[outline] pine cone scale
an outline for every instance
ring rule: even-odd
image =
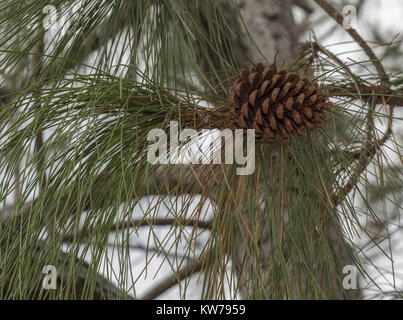
[[[254,128],[257,138],[270,142],[300,137],[308,131],[324,126],[329,119],[328,115],[323,112],[330,109],[332,105],[328,100],[327,92],[323,91],[314,83],[296,73],[290,72],[284,69],[278,70],[275,65],[265,66],[258,64],[254,68],[241,70],[232,94],[232,111],[238,124],[242,128]]]

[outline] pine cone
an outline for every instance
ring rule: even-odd
[[[239,126],[246,129],[255,129],[256,138],[269,142],[286,140],[295,137],[303,136],[307,130],[312,130],[318,127],[322,127],[329,118],[323,111],[330,109],[332,105],[328,100],[328,94],[321,90],[313,83],[295,73],[289,72],[283,69],[279,70],[273,65],[265,67],[260,62],[255,68],[242,70],[233,90],[232,99],[232,111]]]

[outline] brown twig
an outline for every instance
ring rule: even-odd
[[[392,126],[393,110],[394,104],[389,100],[385,99],[384,95],[391,93],[391,87],[389,77],[385,71],[382,64],[373,51],[357,32],[351,28],[346,30],[367,55],[376,69],[380,80],[380,86],[376,86],[378,90],[382,91],[380,98],[385,106],[389,103],[388,126],[386,131],[381,139],[374,139],[372,132],[373,130],[373,119],[371,114],[368,114],[366,141],[361,149],[359,158],[356,162],[349,180],[333,197],[334,206],[339,205],[345,198],[348,194],[357,184],[362,174],[370,163],[378,150],[380,150],[381,146],[389,139],[392,134]],[[336,21],[339,25],[343,26],[343,16],[335,10],[336,9],[325,0],[315,0],[316,3]],[[369,93],[374,94],[374,89]]]
[[[382,64],[376,56],[365,40],[361,37],[355,29],[350,28],[346,30],[350,35],[364,51],[370,59],[372,63],[376,69],[381,81],[381,85],[385,87],[385,89],[389,89],[390,87],[388,74],[386,73]],[[340,25],[343,26],[343,22],[344,18],[336,9],[325,0],[314,0],[320,7]]]
[[[320,52],[324,54],[331,59],[338,65],[342,67],[350,76],[356,83],[359,83],[358,78],[346,64],[334,54],[316,42],[308,42],[303,45],[303,49],[304,48],[309,46],[312,50]]]
[[[110,228],[110,232],[119,231],[130,228],[150,227],[163,226],[168,226],[179,227],[181,226],[186,227],[190,227],[206,229],[211,229],[213,224],[212,220],[205,221],[201,220],[189,219],[162,218],[161,218],[154,218],[149,219],[137,219],[128,221],[124,221],[113,224]],[[67,235],[63,237],[63,242],[71,242],[75,239],[75,235]],[[85,234],[91,234],[91,232],[85,229]]]
[[[183,226],[189,226],[199,228],[208,229],[212,228],[213,221],[207,221],[188,219],[163,218],[162,218],[157,218],[153,219],[142,219],[127,221],[120,222],[113,225],[110,229],[110,231],[118,231],[127,228],[136,228],[146,226],[172,226],[176,227]]]
[[[394,91],[389,92],[385,92],[384,88],[380,86],[371,86],[360,84],[358,87],[353,84],[347,84],[344,86],[325,86],[322,88],[327,90],[330,96],[348,97],[352,97],[355,95],[361,96],[362,100],[368,100],[375,97],[375,103],[379,104],[383,103],[382,98],[386,98],[386,103],[395,106],[393,107],[403,106],[403,96],[400,92]]]
[[[118,300],[122,299],[129,300],[134,300],[134,298],[126,292],[115,285],[109,280],[99,273],[92,270],[92,266],[88,263],[77,257],[76,256],[74,263],[80,267],[74,279],[74,292],[77,300],[87,298],[88,284],[87,283],[91,272],[95,272],[95,281],[96,285],[95,289],[92,293],[92,299],[97,300]],[[71,256],[63,251],[60,251],[57,260],[57,268],[61,271],[58,276],[58,281],[61,282],[61,290],[65,289],[62,285],[71,282],[71,276],[66,269],[72,262]],[[47,297],[45,292],[42,289],[41,292],[36,292],[37,296],[31,297],[33,299],[42,299]],[[35,250],[41,251],[46,250],[45,242],[39,242],[35,248]],[[40,256],[39,254],[37,255],[33,255],[33,257]]]
[[[385,143],[392,135],[392,126],[393,108],[391,105],[389,108],[388,124],[387,129],[385,133],[381,139],[368,139],[368,133],[367,135],[366,142],[360,151],[360,155],[358,160],[352,171],[352,174],[349,180],[333,197],[333,202],[335,206],[339,205],[356,185],[360,179],[361,175],[366,169],[376,154]]]
[[[140,300],[152,300],[156,298],[165,292],[169,289],[180,283],[181,281],[202,270],[202,269],[205,264],[205,259],[201,258],[201,259],[197,260],[186,265],[185,267],[163,281],[144,295]]]

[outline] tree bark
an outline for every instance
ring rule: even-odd
[[[250,59],[255,62],[261,61],[263,57],[269,61],[273,61],[276,57],[277,62],[289,61],[296,55],[296,46],[298,39],[296,26],[291,12],[292,0],[284,0],[280,1],[272,0],[240,0],[239,3],[243,19],[255,43],[247,43],[248,49],[248,54]]]

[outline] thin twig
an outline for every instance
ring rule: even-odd
[[[385,71],[383,66],[379,59],[376,56],[365,40],[361,37],[355,29],[349,28],[350,29],[345,29],[363,50],[367,55],[376,69],[380,78],[382,84],[386,89],[390,88],[389,77]],[[336,21],[339,25],[343,26],[344,17],[331,5],[325,0],[315,0],[316,3]]]
[[[308,42],[303,46],[305,47],[309,46],[311,48],[316,51],[317,51],[321,52],[327,56],[344,69],[356,83],[356,84],[359,83],[358,78],[345,63],[334,54],[316,42]]]
[[[386,131],[382,138],[374,141],[369,141],[367,136],[367,141],[363,147],[360,152],[360,156],[352,172],[353,172],[349,180],[339,192],[333,196],[333,202],[335,206],[339,205],[353,188],[355,187],[359,180],[362,174],[370,163],[375,155],[391,136],[393,132],[392,127],[393,108],[391,105],[389,108],[390,112],[388,118],[388,126]]]
[[[207,221],[188,219],[163,218],[162,218],[157,218],[153,219],[142,219],[127,221],[120,222],[113,225],[110,229],[110,231],[118,231],[127,228],[134,228],[146,226],[176,226],[174,227],[181,226],[188,226],[206,229],[211,229],[212,227],[213,221]]]
[[[342,86],[327,86],[321,87],[328,92],[330,96],[347,97],[352,97],[355,95],[361,96],[361,100],[368,100],[375,97],[375,103],[380,104],[382,103],[382,98],[386,98],[386,102],[391,105],[395,107],[399,107],[403,106],[403,96],[401,92],[395,91],[388,92],[384,90],[384,88],[380,86],[371,86],[360,84],[358,87],[353,84],[346,84]]]
[[[90,276],[94,276],[96,286],[92,294],[93,294],[92,299],[97,300],[116,300],[120,299],[131,300],[135,300],[132,296],[114,284],[108,279],[99,273],[93,271],[93,267],[88,263],[80,258],[76,256],[74,263],[80,267],[74,279],[74,290],[77,299],[82,299],[86,297],[86,290],[88,290],[88,279]],[[57,259],[57,268],[64,271],[57,275],[62,285],[72,281],[71,276],[66,268],[73,262],[70,255],[60,250]],[[34,250],[42,251],[46,249],[45,243],[40,240]],[[35,299],[44,299],[40,296],[38,297],[31,297]],[[34,258],[41,255],[33,255]],[[90,274],[94,272],[94,275]],[[63,287],[59,288],[63,290]]]
[[[109,232],[120,231],[130,228],[150,227],[163,226],[169,226],[178,227],[182,226],[185,227],[187,226],[197,228],[208,229],[212,229],[213,220],[206,221],[190,219],[161,218],[157,218],[153,219],[138,219],[126,221],[119,222],[112,225]],[[63,237],[63,242],[71,242],[75,240],[75,235],[70,234]],[[85,234],[92,234],[92,232],[88,230],[85,230]]]
[[[151,300],[155,299],[169,289],[180,283],[181,281],[202,270],[202,269],[205,264],[205,259],[200,259],[190,263],[180,270],[173,275],[167,278],[155,287],[146,293],[140,300]]]
[[[357,184],[362,174],[370,163],[378,150],[380,150],[381,146],[389,139],[392,134],[392,121],[394,104],[392,104],[390,100],[386,100],[382,95],[381,97],[382,101],[385,106],[389,103],[388,126],[386,131],[381,139],[376,139],[374,140],[370,133],[372,122],[372,117],[369,115],[367,127],[368,132],[367,133],[366,141],[360,152],[361,154],[353,169],[351,177],[341,190],[333,196],[333,202],[335,206],[339,205],[345,198],[348,194]],[[386,73],[382,64],[367,43],[354,29],[350,28],[346,30],[367,55],[376,69],[381,82],[380,89],[390,95],[390,82],[389,77]],[[316,3],[336,21],[339,25],[343,26],[343,16],[335,10],[336,9],[325,0],[315,0]]]

